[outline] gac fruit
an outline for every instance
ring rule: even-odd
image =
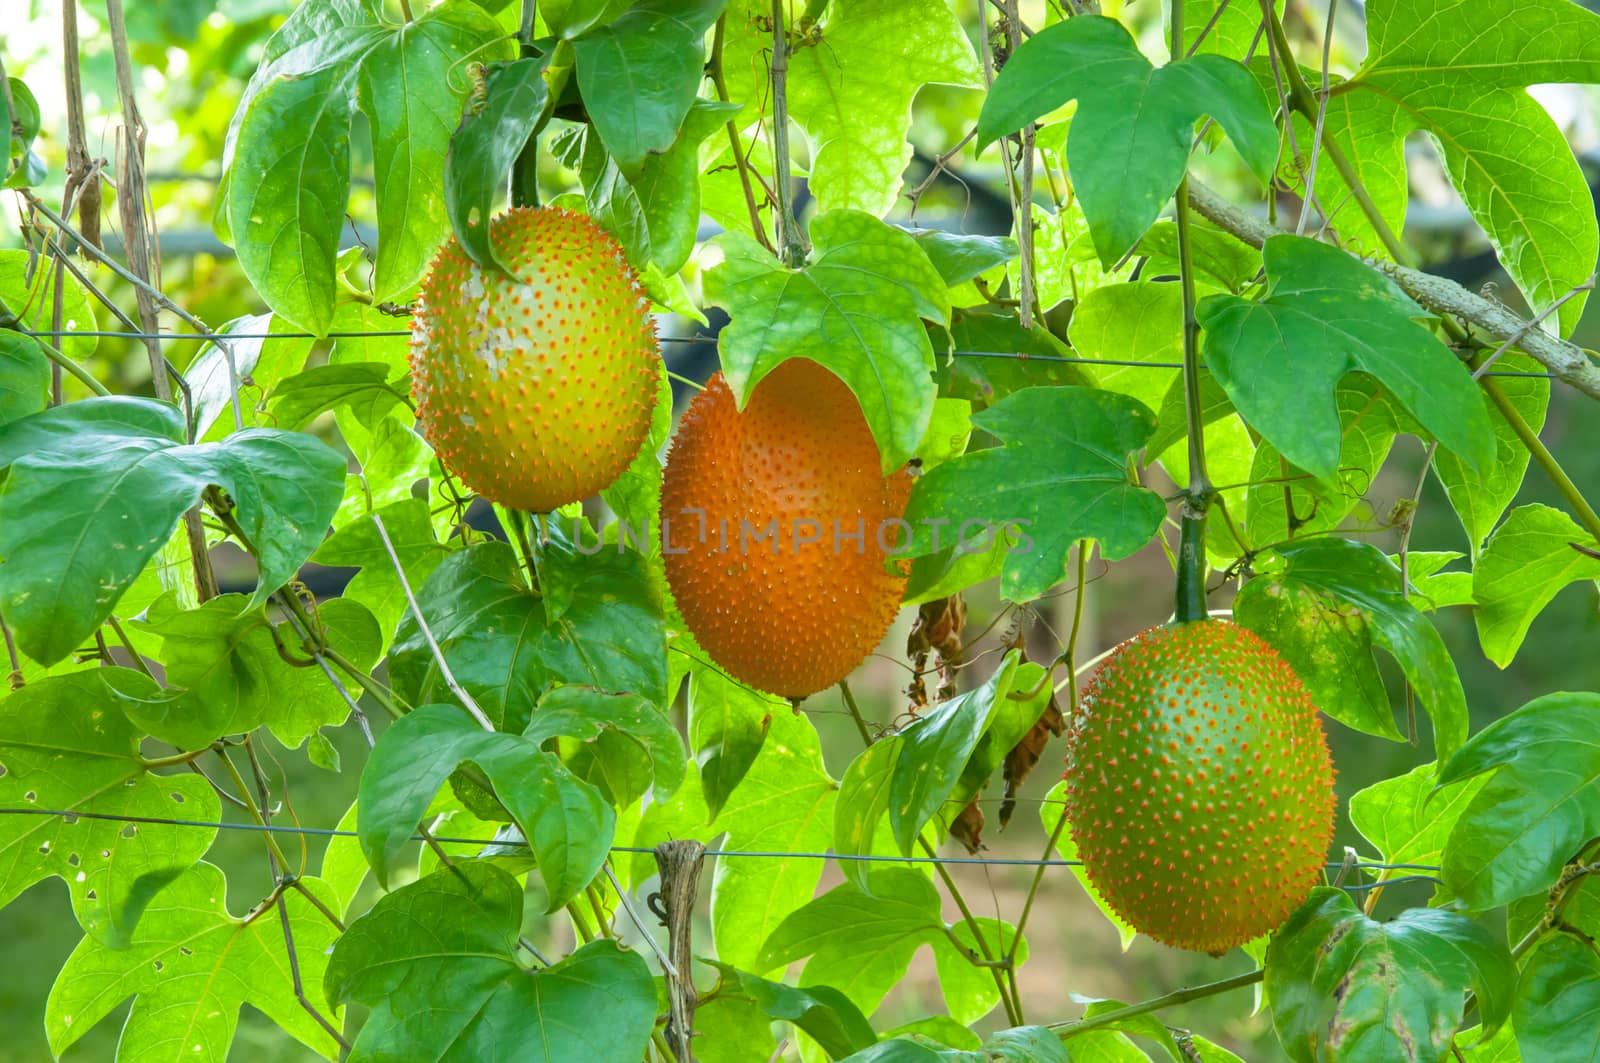
[[[912,478],[904,468],[885,478],[880,468],[880,452],[854,396],[838,377],[811,360],[785,360],[757,385],[742,412],[720,372],[686,409],[667,458],[663,481],[661,534],[667,579],[682,616],[703,649],[733,677],[753,687],[795,699],[843,680],[881,641],[898,610],[906,579],[885,569],[889,555],[899,544]]]
[[[659,349],[646,298],[618,243],[586,216],[560,209],[514,208],[491,219],[488,237],[510,275],[476,265],[453,236],[438,253],[422,286],[420,306],[411,322],[410,361],[419,428],[446,466],[477,494],[512,508],[543,513],[593,494],[614,482],[634,459],[648,433],[657,386]]]
[[[1111,907],[1136,930],[1164,944],[1218,955],[1274,929],[1301,903],[1319,879],[1332,835],[1335,802],[1331,756],[1311,699],[1287,662],[1257,634],[1227,621],[1205,620],[1147,630],[1119,646],[1090,680],[1068,732],[1066,814],[1088,877]]]

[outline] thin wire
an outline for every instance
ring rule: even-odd
[[[948,351],[949,357],[1006,359],[1015,361],[1119,367],[1182,369],[1182,362],[1108,359],[1012,352],[973,350]],[[64,337],[175,341],[209,340],[208,335],[202,333],[114,331],[46,330],[15,329],[22,334],[37,338],[57,340]],[[321,336],[306,332],[258,333],[225,333],[228,340],[322,339],[360,339],[410,336],[410,330],[378,330],[370,331],[331,332]],[[685,337],[659,335],[658,342],[689,345],[716,345],[716,336],[695,335]],[[1491,371],[1479,375],[1491,377],[1555,379],[1554,374],[1526,371]]]
[[[1052,859],[969,857],[903,857],[890,855],[708,849],[703,854],[708,856],[796,859],[821,859],[838,861],[991,866],[1024,866],[1079,867],[1083,861]],[[20,808],[0,808],[0,815],[30,815],[59,817],[67,820],[86,819],[141,824],[295,834],[317,837],[359,837],[356,831],[277,824],[267,825],[106,814],[54,809]],[[526,844],[498,838],[480,839],[432,835],[432,841],[451,844],[525,848]],[[1407,863],[1363,862],[1353,865],[1356,869],[1436,872],[1442,870],[1439,866]],[[655,850],[649,847],[612,846],[611,853],[653,854]],[[1327,863],[1327,868],[1336,870],[1345,866],[1344,861]],[[423,841],[422,835],[412,835],[411,841]],[[1402,879],[1389,879],[1393,883]]]

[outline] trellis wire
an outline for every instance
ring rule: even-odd
[[[321,336],[307,332],[255,333],[216,332],[212,333],[63,330],[16,329],[22,334],[35,338],[54,340],[65,338],[110,338],[132,340],[154,339],[160,341],[209,341],[218,338],[234,341],[253,341],[301,339],[343,339],[396,338],[410,336],[410,330],[387,330],[331,332]],[[943,352],[952,357],[1005,359],[1015,361],[1119,367],[1182,369],[1182,362],[1107,359],[1014,352],[970,350]],[[684,337],[659,335],[658,342],[710,346],[718,343],[715,336],[698,335]],[[1492,370],[1480,375],[1489,377],[1555,379],[1554,374],[1528,371]]]
[[[905,864],[1048,867],[1082,867],[1080,860],[982,857],[922,857],[806,851],[802,852],[715,849],[707,848],[704,856],[747,858],[818,859],[840,862],[873,862]],[[27,815],[151,825],[286,834],[325,838],[359,837],[357,831],[278,824],[263,824],[120,815],[40,808],[0,808],[0,815]],[[1343,862],[1330,862],[1325,865],[1330,871],[1348,867],[1359,870],[1399,870],[1437,873],[1441,868],[1435,865],[1408,863],[1358,862],[1348,865]],[[431,834],[432,841],[447,844],[528,848],[526,843],[493,838],[485,839],[462,838]],[[612,846],[609,852],[625,854],[654,854],[654,847]],[[411,836],[411,841],[420,842],[425,840],[420,834]],[[1430,875],[1412,876],[1425,879]]]

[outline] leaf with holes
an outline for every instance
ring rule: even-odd
[[[1485,1028],[1491,1033],[1509,1016],[1515,992],[1514,964],[1506,947],[1492,934],[1461,914],[1433,909],[1410,909],[1391,922],[1378,923],[1363,915],[1346,892],[1320,887],[1274,936],[1266,957],[1266,989],[1280,1041],[1295,1063],[1320,1063],[1335,1059],[1352,1063],[1390,1063],[1398,1059],[1442,1059],[1461,1023],[1466,994],[1473,991]]]
[[[1068,19],[1039,31],[1023,43],[998,74],[978,120],[976,143],[978,150],[1075,99],[1079,102],[1067,139],[1067,162],[1102,263],[1108,266],[1122,258],[1150,227],[1184,175],[1196,120],[1210,114],[1229,135],[1252,171],[1265,181],[1275,164],[1278,138],[1264,92],[1241,64],[1217,55],[1198,55],[1153,68],[1129,33],[1116,19],[1091,16]]]
[[[133,1059],[181,1059],[204,1063],[225,1063],[243,1004],[257,1009],[296,1040],[331,1060],[339,1045],[296,999],[292,966],[308,999],[320,998],[327,953],[340,934],[300,890],[283,890],[276,902],[282,914],[267,910],[241,920],[228,911],[224,873],[210,863],[195,863],[154,896],[125,950],[106,950],[90,939],[82,940],[65,962],[50,992],[45,1021],[52,1051],[59,1056],[129,996],[135,997],[118,1039],[118,1057]],[[314,877],[297,880],[325,906],[335,903],[331,891]],[[295,955],[289,957],[282,918],[292,927]]]
[[[1433,719],[1438,757],[1445,760],[1465,741],[1468,729],[1467,704],[1461,681],[1441,636],[1427,617],[1401,592],[1399,569],[1376,547],[1341,538],[1317,537],[1279,545],[1275,551],[1286,563],[1283,569],[1248,583],[1234,604],[1238,622],[1259,632],[1282,653],[1304,682],[1319,709],[1355,728],[1395,740],[1402,739],[1370,651],[1376,645],[1394,657]]]
[[[113,688],[152,692],[156,684],[141,674],[123,669],[99,669],[34,681],[0,701],[0,805],[97,815],[215,820],[221,811],[215,794],[201,777],[152,775],[139,755],[141,735],[120,712]],[[215,835],[215,830],[45,815],[0,815],[0,909],[34,883],[52,875],[66,882],[76,916],[92,939],[125,947],[151,895],[206,853]]]
[[[1205,331],[1203,350],[1206,361],[1242,416],[1295,465],[1329,481],[1337,472],[1341,432],[1333,391],[1349,371],[1370,373],[1442,445],[1475,469],[1485,469],[1495,458],[1494,438],[1484,401],[1465,367],[1440,340],[1415,320],[1425,313],[1388,278],[1336,248],[1305,238],[1283,235],[1268,238],[1263,252],[1268,285],[1265,297],[1253,303],[1228,294],[1203,299],[1196,312]]]
[[[584,945],[557,963],[531,971],[516,951],[523,917],[523,888],[512,876],[479,861],[435,872],[384,897],[346,931],[332,951],[324,981],[329,1001],[366,1003],[373,1011],[355,1041],[353,1060],[428,1058],[446,1063],[502,1058],[508,1044],[518,1046],[516,1058],[532,1063],[560,1063],[580,1059],[630,1059],[644,1055],[656,1016],[656,995],[650,972],[640,954],[603,939]]]
[[[182,514],[196,503],[208,484],[224,489],[259,561],[259,583],[246,608],[260,604],[292,577],[322,539],[343,493],[345,461],[338,453],[310,436],[262,428],[235,434],[218,444],[185,445],[182,418],[173,406],[145,399],[110,397],[72,403],[0,427],[0,468],[7,468],[0,501],[0,607],[22,650],[44,664],[67,656],[106,619],[122,594],[170,538]]]

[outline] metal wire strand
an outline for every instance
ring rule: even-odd
[[[891,855],[718,849],[708,848],[703,855],[735,858],[820,859],[841,862],[874,862],[904,864],[1047,867],[1081,867],[1083,861],[1056,859],[974,857],[904,857]],[[260,824],[107,814],[55,809],[23,808],[0,808],[0,815],[28,815],[58,817],[70,823],[78,819],[180,827],[293,834],[315,837],[359,837],[356,831],[282,824]],[[1408,863],[1359,862],[1348,866],[1363,870],[1399,870],[1436,873],[1442,869],[1435,865]],[[527,844],[498,838],[463,838],[432,835],[432,840],[439,843],[480,846],[492,845],[525,848]],[[623,854],[653,854],[654,848],[637,846],[613,846],[609,852]],[[1341,861],[1327,863],[1328,869],[1337,870],[1348,865]],[[423,841],[422,835],[413,835],[411,841]],[[1389,883],[1404,881],[1390,878]]]

